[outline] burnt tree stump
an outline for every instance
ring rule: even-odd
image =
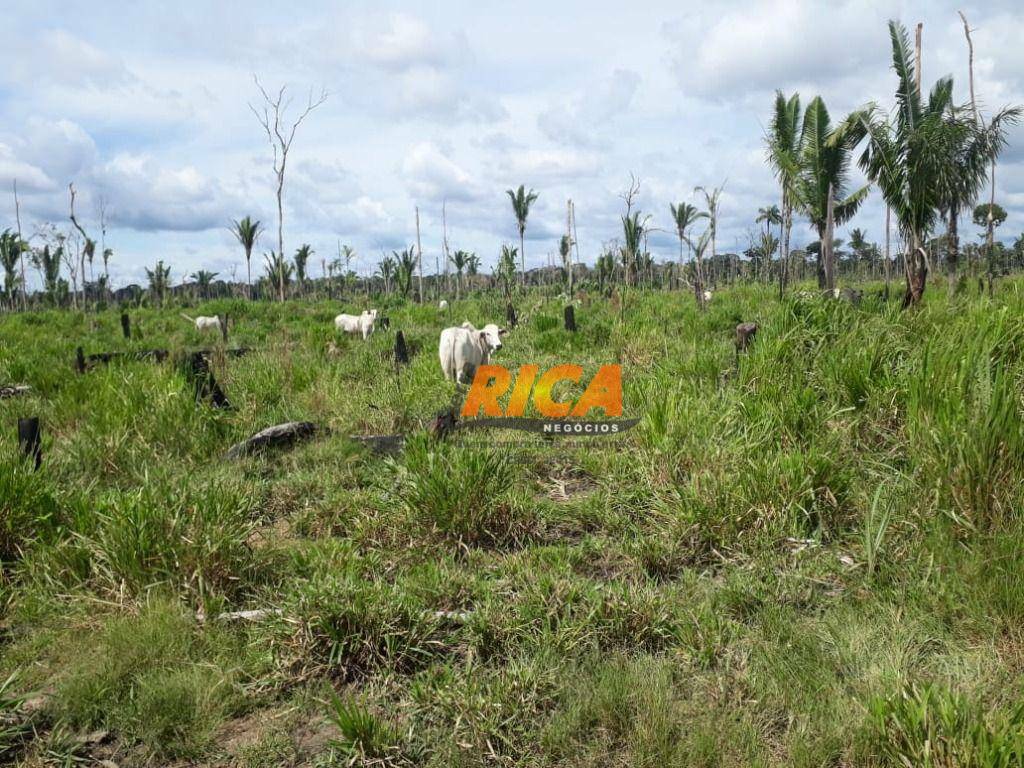
[[[750,344],[752,343],[759,328],[756,322],[745,322],[737,325],[735,331],[735,343],[737,354],[742,351],[746,351]]]
[[[409,362],[409,352],[403,332],[400,330],[396,333],[394,352],[396,365],[407,365]]]
[[[86,369],[86,365],[83,347],[79,346],[76,349],[75,369],[80,374],[84,374]]]
[[[300,440],[307,439],[318,433],[322,429],[312,422],[289,422],[269,427],[256,433],[249,438],[232,446],[225,454],[227,459],[235,459],[274,447],[282,447],[290,445]]]
[[[39,417],[18,418],[18,435],[19,445],[24,457],[33,459],[35,471],[41,467],[41,430]]]
[[[188,376],[194,382],[196,403],[199,403],[209,399],[213,407],[221,409],[231,408],[231,404],[216,380],[206,355],[200,351],[189,356],[187,364]]]
[[[506,327],[513,328],[517,326],[517,315],[515,309],[511,303],[508,303],[506,309]]]
[[[122,312],[120,316],[120,321],[124,339],[130,340],[131,336],[130,318],[127,312]]]
[[[564,308],[564,326],[566,331],[572,332],[576,332],[577,328],[576,325],[573,305],[569,305]]]

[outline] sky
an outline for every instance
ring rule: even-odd
[[[592,264],[604,243],[620,236],[623,198],[632,174],[640,180],[639,207],[652,217],[651,249],[658,260],[678,257],[668,204],[700,201],[693,187],[723,185],[718,251],[746,249],[758,209],[780,201],[763,144],[775,90],[823,97],[835,121],[868,101],[891,107],[895,86],[886,21],[923,22],[923,83],[952,74],[958,100],[967,101],[967,46],[956,9],[964,10],[974,31],[976,92],[983,113],[1024,101],[1024,10],[1017,3],[873,2],[648,2],[637,5],[583,2],[266,2],[5,0],[5,65],[0,71],[0,229],[15,226],[12,182],[17,181],[25,235],[49,223],[68,228],[68,183],[75,183],[77,218],[98,240],[100,200],[104,201],[113,286],[144,281],[144,267],[163,259],[177,284],[199,268],[244,280],[244,255],[228,229],[232,220],[249,214],[268,227],[253,258],[254,273],[262,271],[262,253],[276,247],[277,216],[270,144],[249,106],[261,104],[254,76],[270,91],[286,86],[293,116],[324,89],[328,99],[300,124],[289,156],[284,189],[285,254],[307,242],[313,247],[312,276],[347,243],[358,252],[352,268],[371,274],[383,254],[415,242],[418,206],[425,270],[430,273],[441,248],[443,206],[451,248],[475,251],[489,272],[504,244],[519,238],[505,189],[524,184],[540,193],[528,219],[526,249],[528,267],[546,264],[565,228],[566,200],[574,200],[581,257]],[[1011,241],[1024,229],[1024,128],[1017,127],[998,167],[996,198],[1010,213],[998,236]],[[850,224],[882,240],[885,211],[875,191]],[[793,247],[816,239],[804,220],[795,221]],[[967,220],[960,236],[977,236]]]

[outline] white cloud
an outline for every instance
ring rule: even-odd
[[[420,142],[414,146],[402,162],[401,173],[408,181],[411,191],[415,197],[436,201],[447,199],[465,201],[474,199],[476,195],[476,186],[474,180],[470,174],[446,155],[436,144],[429,142]]]

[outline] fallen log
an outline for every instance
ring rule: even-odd
[[[31,392],[31,387],[27,385],[8,385],[4,386],[0,386],[0,399],[5,399],[25,395]]]
[[[288,446],[295,442],[313,437],[324,429],[311,422],[288,422],[263,429],[249,438],[238,443],[229,448],[225,455],[229,459],[235,459],[271,448]]]
[[[99,363],[108,364],[115,360],[128,360],[132,361],[145,360],[153,360],[157,362],[162,362],[170,358],[171,352],[165,349],[156,349],[132,351],[101,352],[83,355],[80,346],[76,352],[76,369],[82,372],[90,366]],[[201,349],[186,354],[191,355],[196,354],[208,357],[221,353],[227,357],[240,357],[250,352],[253,348],[238,348],[221,350],[211,349]]]

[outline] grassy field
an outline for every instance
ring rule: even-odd
[[[528,321],[508,335],[496,363],[623,364],[624,417],[643,417],[634,431],[578,447],[509,432],[469,433],[435,443],[424,428],[456,391],[442,379],[435,346],[446,321],[433,306],[378,301],[392,327],[368,341],[335,338],[332,316],[362,304],[210,302],[187,313],[232,315],[232,344],[256,350],[214,365],[233,410],[197,406],[180,363],[117,362],[76,375],[73,352],[210,345],[172,309],[132,312],[142,338],[123,341],[116,312],[0,316],[0,383],[29,383],[34,394],[0,402],[0,684],[0,760],[38,766],[108,758],[118,765],[347,765],[796,766],[853,765],[1013,766],[1024,763],[1024,540],[1020,512],[1024,498],[1024,299],[1019,282],[1005,281],[993,299],[933,289],[922,308],[905,313],[870,294],[859,307],[815,297],[779,302],[767,286],[723,289],[702,316],[689,294],[631,291],[618,302],[583,300],[576,335],[561,329],[561,304],[535,295],[522,302]],[[266,426],[294,418],[328,425],[331,433],[288,450],[234,462],[222,459],[229,445]],[[42,470],[35,472],[17,456],[16,420],[40,415],[44,430]],[[495,296],[453,302],[453,321],[497,322],[505,315]],[[350,434],[408,433],[403,452],[374,455]],[[743,319],[762,326],[752,349],[735,364],[732,328]],[[397,328],[412,342],[413,362],[396,378],[391,349]],[[256,620],[223,620],[220,613],[273,608]]]

